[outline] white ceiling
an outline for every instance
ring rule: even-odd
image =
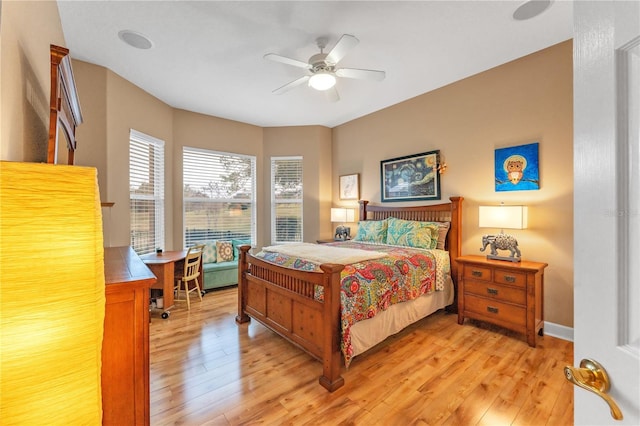
[[[266,127],[304,125],[321,125],[333,127],[555,44],[572,38],[572,2],[557,0],[543,14],[527,21],[515,21],[511,15],[523,1],[162,1],[77,1],[59,0],[58,5],[66,43],[73,58],[106,67],[173,107]],[[342,67],[385,70],[387,78],[381,82],[340,78],[336,86],[341,98],[339,102],[329,103],[322,93],[303,85],[281,95],[273,95],[271,91],[305,74],[304,69],[262,59],[264,55],[271,52],[305,61],[318,51],[315,40],[321,36],[328,37],[329,50],[344,32],[355,36],[361,41],[338,65]],[[154,43],[150,50],[135,49],[118,38],[120,30],[132,30],[146,35]]]

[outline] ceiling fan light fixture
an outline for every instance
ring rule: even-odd
[[[336,78],[334,74],[329,72],[324,71],[320,71],[312,75],[309,80],[308,85],[313,88],[320,91],[324,91],[329,89],[333,87],[336,83]]]

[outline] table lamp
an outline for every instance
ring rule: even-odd
[[[491,249],[491,253],[487,255],[487,259],[504,260],[515,262],[519,262],[521,258],[521,253],[518,247],[518,243],[515,237],[504,233],[504,229],[526,229],[527,223],[528,207],[521,205],[479,206],[479,227],[484,228],[492,228],[501,229],[501,233],[496,235],[483,235],[480,251],[484,252],[488,245]],[[497,249],[510,251],[510,256],[498,256]]]
[[[351,223],[355,221],[355,209],[345,208],[331,208],[331,221],[337,223],[342,223],[342,225],[337,226],[334,236],[334,240],[347,240],[351,239],[350,234],[350,227],[344,226],[344,223],[350,222]]]

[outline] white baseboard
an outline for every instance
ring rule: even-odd
[[[574,338],[574,333],[572,328],[557,324],[544,321],[544,334],[547,335],[565,340],[573,342]]]

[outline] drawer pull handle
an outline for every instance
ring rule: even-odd
[[[473,271],[471,272],[472,276],[477,277],[482,277],[482,271],[475,270],[471,270]]]
[[[511,283],[515,283],[516,281],[516,277],[514,276],[506,276],[504,277],[506,282]]]
[[[493,295],[498,295],[498,289],[491,288],[487,288],[487,293]]]
[[[488,305],[487,310],[488,312],[496,314],[499,312],[499,309],[495,307],[489,306]]]

